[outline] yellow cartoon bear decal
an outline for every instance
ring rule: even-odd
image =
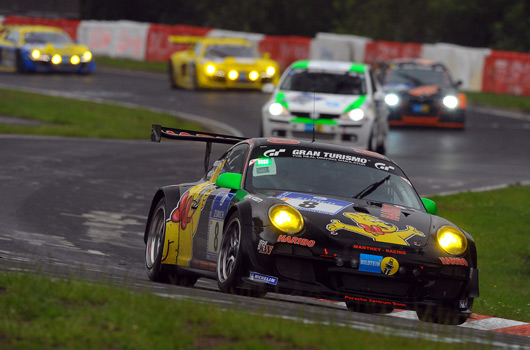
[[[422,237],[426,237],[422,232],[411,226],[407,225],[406,229],[401,230],[396,226],[390,223],[388,223],[368,214],[362,213],[344,213],[344,215],[352,220],[357,225],[351,225],[345,224],[338,220],[334,219],[326,227],[332,235],[338,235],[337,230],[345,230],[357,233],[369,237],[378,242],[382,242],[403,245],[409,245],[407,240],[413,236],[417,235]]]

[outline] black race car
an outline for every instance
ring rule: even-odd
[[[343,301],[351,311],[388,313],[395,308],[415,310],[421,320],[440,323],[462,324],[470,314],[474,298],[479,296],[476,246],[471,236],[448,221],[436,215],[436,203],[420,197],[400,167],[386,157],[373,152],[335,145],[283,139],[263,138],[246,139],[223,135],[174,129],[153,125],[152,140],[158,142],[164,138],[207,142],[205,161],[205,176],[196,182],[163,187],[155,193],[149,212],[145,233],[147,274],[151,280],[192,287],[199,277],[215,279],[223,292],[262,296],[267,292],[287,293]],[[235,144],[209,168],[209,151],[213,142]]]
[[[386,63],[381,78],[385,95],[385,101],[389,108],[390,112],[388,119],[391,126],[426,126],[459,129],[464,129],[467,103],[466,95],[458,90],[462,82],[460,81],[454,82],[448,70],[442,63],[428,60],[416,59],[396,59]]]

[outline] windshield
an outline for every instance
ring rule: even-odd
[[[351,95],[366,95],[366,85],[364,75],[353,72],[335,73],[319,71],[312,71],[296,69],[291,71],[286,77],[282,83],[280,89],[284,90],[321,93]]]
[[[259,54],[254,48],[250,46],[238,45],[209,45],[206,47],[205,56],[207,58],[212,58],[239,57],[260,58]]]
[[[405,84],[411,84],[415,86],[428,85],[436,85],[447,86],[451,85],[449,77],[445,71],[440,68],[436,69],[432,68],[409,68],[405,69],[392,69],[386,72],[385,84],[394,84],[398,83]]]
[[[345,197],[354,202],[354,198],[406,206],[417,209],[423,208],[417,195],[410,183],[400,172],[393,173],[370,166],[333,160],[284,157],[263,157],[251,160],[246,179],[247,187],[253,191],[269,195],[276,195],[280,191],[300,192]],[[375,163],[382,167],[386,163]]]
[[[68,44],[73,43],[71,39],[66,33],[46,32],[28,32],[24,36],[25,43],[30,44],[44,44],[48,43],[57,44]]]

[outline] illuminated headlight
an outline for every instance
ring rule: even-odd
[[[449,96],[445,96],[443,100],[443,104],[448,108],[453,109],[457,107],[458,105],[458,99],[457,97],[452,95],[447,95]]]
[[[213,75],[215,73],[216,69],[216,67],[212,64],[207,64],[205,68],[205,72],[209,75]]]
[[[228,78],[231,80],[236,80],[238,78],[239,74],[236,70],[230,70],[228,73]]]
[[[361,109],[360,108],[356,108],[346,113],[341,116],[342,119],[349,119],[357,122],[363,120],[365,116],[365,112]]]
[[[386,104],[390,106],[395,106],[397,105],[399,101],[399,97],[395,94],[387,94],[384,99]]]
[[[251,71],[249,74],[249,79],[252,81],[256,81],[258,79],[259,75],[260,74],[256,71]]]
[[[83,53],[83,57],[84,61],[90,61],[92,58],[92,53],[89,51],[87,51]]]
[[[76,65],[80,63],[80,57],[76,55],[75,55],[70,58],[70,62],[72,65]]]
[[[270,220],[275,227],[284,232],[288,234],[295,234],[301,231],[303,227],[304,223],[303,219],[299,211],[292,207],[287,205],[278,204],[271,207],[269,211],[269,216]]]
[[[285,107],[279,103],[273,103],[269,106],[268,110],[269,114],[273,115],[274,116],[285,115],[289,114],[289,113]]]
[[[40,58],[41,56],[41,52],[38,50],[36,49],[31,52],[31,58],[34,60],[36,60]]]
[[[267,75],[271,76],[275,74],[276,70],[273,66],[268,66],[270,67],[267,67],[266,71]]]
[[[52,56],[51,62],[56,65],[60,64],[62,61],[62,57],[60,55],[56,54]]]
[[[437,239],[441,247],[448,253],[452,255],[461,255],[466,251],[467,247],[467,240],[464,234],[459,230],[453,227],[445,226],[439,229],[437,233]]]

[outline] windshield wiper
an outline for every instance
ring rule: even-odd
[[[390,178],[391,175],[387,176],[381,180],[373,183],[368,186],[352,197],[356,199],[361,199],[365,197],[373,192],[381,185]]]

